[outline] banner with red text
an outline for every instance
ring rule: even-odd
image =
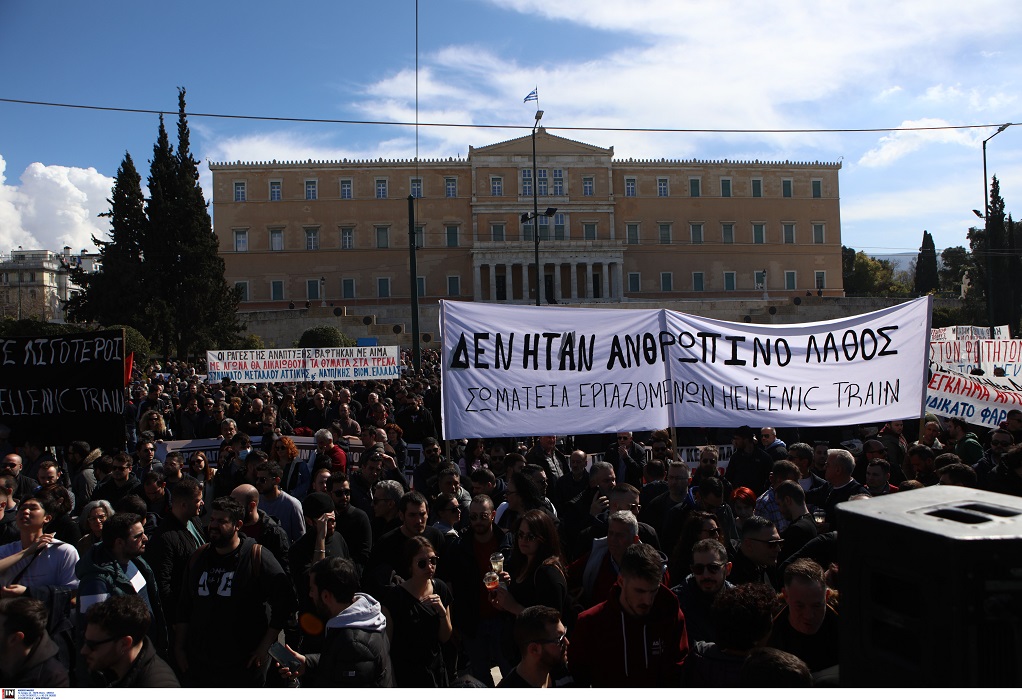
[[[374,346],[366,347],[309,348],[206,351],[209,381],[218,381],[225,377],[241,383],[266,383],[338,381],[351,381],[369,379],[392,379],[401,377],[400,351],[398,346]]]

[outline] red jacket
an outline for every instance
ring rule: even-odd
[[[330,448],[326,449],[316,460],[315,468],[319,468],[325,466],[324,459],[329,459],[330,463],[329,467],[332,472],[346,472],[346,453],[342,448],[333,443]]]
[[[619,600],[621,589],[616,583],[611,590],[608,600],[580,614],[569,637],[568,658],[570,672],[579,685],[598,687],[678,687],[689,648],[684,618],[674,594],[662,584],[649,614],[643,618],[634,618],[624,613]]]

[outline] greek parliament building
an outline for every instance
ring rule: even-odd
[[[613,159],[615,151],[556,136],[539,127],[536,136],[535,184],[540,216],[523,222],[522,215],[533,211],[533,147],[531,135],[470,150],[464,159],[212,163],[214,224],[229,281],[242,289],[242,313],[324,306],[345,307],[347,314],[394,305],[406,316],[410,297],[408,195],[414,195],[418,295],[425,308],[441,298],[517,304],[533,302],[538,281],[544,303],[611,303],[764,298],[806,293],[842,296],[838,163],[753,162]],[[533,224],[538,224],[541,274],[536,275]]]

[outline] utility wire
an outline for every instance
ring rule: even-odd
[[[584,126],[545,126],[547,130],[656,133],[758,134],[867,133],[928,131],[994,128],[1003,126],[1005,121],[991,124],[968,124],[962,125],[862,128],[742,129],[672,128]],[[428,122],[409,122],[378,120],[350,120],[303,117],[289,117],[188,112],[188,118],[205,118],[299,123],[381,126],[492,129],[512,129],[516,130],[531,129],[531,125],[497,124],[475,124]],[[17,99],[0,97],[0,103],[112,112],[156,115],[176,112],[178,110],[165,110],[115,107]],[[1012,127],[1019,123],[1007,123]]]

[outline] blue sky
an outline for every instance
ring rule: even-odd
[[[1022,5],[987,0],[961,1],[734,2],[562,0],[419,0],[419,117],[421,122],[522,125],[520,130],[420,127],[418,149],[420,157],[465,156],[468,148],[527,134],[535,106],[521,100],[536,85],[549,131],[615,150],[616,157],[837,161],[844,163],[840,176],[843,244],[878,255],[917,249],[924,228],[933,233],[938,248],[963,244],[983,204],[981,142],[994,128],[917,132],[782,134],[678,134],[637,132],[557,131],[557,126],[713,129],[850,129],[1022,122],[1022,47],[1013,28],[1022,26]],[[0,5],[0,61],[5,68],[0,98],[166,110],[173,130],[177,86],[184,86],[193,112],[353,120],[415,121],[415,0],[340,1],[312,0],[293,6],[259,0],[239,4],[180,0],[174,3],[5,0]],[[145,179],[158,125],[156,116],[0,103],[0,253],[16,248],[92,248],[91,235],[104,235],[108,220],[98,219],[124,151],[129,151]],[[192,152],[204,161],[415,157],[414,128],[225,120],[192,118]],[[1022,216],[1022,129],[1019,124],[988,143],[989,171],[1000,178],[1008,210]]]

